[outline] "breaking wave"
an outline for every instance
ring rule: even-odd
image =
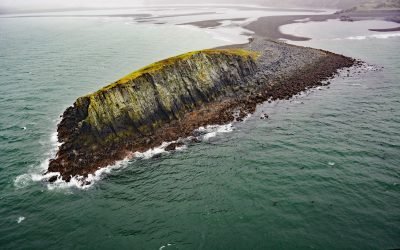
[[[395,38],[400,37],[400,33],[386,33],[384,34],[375,34],[371,35],[353,36],[347,37],[344,39],[349,40],[358,40],[375,39],[384,39]]]
[[[225,133],[233,131],[233,125],[231,124],[219,125],[211,125],[199,128],[194,131],[194,136],[169,142],[163,142],[160,146],[152,148],[144,152],[134,152],[129,156],[123,160],[119,161],[115,164],[99,169],[93,174],[89,174],[88,177],[80,176],[75,176],[68,182],[62,180],[59,172],[46,173],[50,159],[54,158],[57,149],[60,145],[57,141],[57,133],[53,134],[50,141],[53,146],[51,151],[47,154],[46,159],[37,166],[33,168],[27,173],[17,176],[14,181],[14,186],[17,188],[25,188],[36,182],[41,182],[45,184],[48,190],[56,190],[73,188],[84,189],[88,189],[95,183],[111,172],[118,169],[122,169],[128,166],[133,160],[142,159],[149,159],[163,154],[167,154],[171,153],[165,149],[173,143],[179,143],[175,149],[175,151],[180,151],[187,148],[187,144],[196,139],[196,141],[207,141],[211,138],[216,136],[221,133]],[[57,180],[50,184],[47,179],[56,176]]]

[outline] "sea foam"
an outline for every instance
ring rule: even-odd
[[[386,33],[384,34],[377,34],[369,35],[351,36],[347,37],[344,39],[351,40],[358,40],[375,39],[384,39],[395,38],[400,37],[400,33]]]
[[[26,219],[24,218],[26,217],[21,216],[17,219],[17,223],[19,224]]]
[[[233,131],[233,126],[231,122],[230,124],[220,125],[211,125],[199,128],[194,131],[195,136],[168,142],[163,142],[160,146],[152,148],[144,152],[134,152],[124,159],[106,167],[99,169],[95,173],[87,175],[89,177],[79,176],[75,176],[68,182],[63,181],[59,172],[46,173],[50,159],[55,157],[57,149],[61,144],[57,142],[57,133],[52,134],[50,138],[50,142],[53,147],[46,155],[46,158],[37,166],[30,169],[28,173],[17,176],[14,181],[14,186],[17,188],[25,188],[36,182],[44,182],[48,190],[63,190],[72,188],[87,189],[93,186],[93,184],[100,180],[105,176],[113,171],[127,167],[131,161],[141,159],[146,160],[162,154],[170,154],[166,149],[166,147],[173,143],[183,142],[183,145],[176,147],[175,151],[181,151],[187,148],[186,144],[195,138],[198,141],[206,141],[213,137],[214,137],[221,133],[225,133]],[[50,184],[47,180],[53,176],[57,176],[57,180]]]

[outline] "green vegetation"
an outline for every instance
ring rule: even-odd
[[[147,73],[154,73],[162,69],[167,66],[171,65],[180,61],[183,61],[193,57],[194,56],[200,54],[211,55],[215,54],[226,55],[233,55],[240,56],[246,58],[250,58],[254,60],[258,59],[259,53],[247,50],[241,49],[208,49],[206,50],[202,50],[190,52],[180,55],[173,57],[168,58],[154,63],[140,69],[125,76],[113,83],[104,87],[95,93],[108,90],[120,84],[124,84],[133,80]]]
[[[100,134],[106,140],[115,140],[138,132],[145,134],[160,126],[166,121],[178,119],[185,113],[206,101],[215,99],[219,95],[232,90],[234,84],[239,84],[244,81],[244,77],[254,72],[257,66],[255,62],[260,55],[256,52],[240,49],[210,49],[190,52],[154,63],[136,71],[105,87],[93,93],[77,99],[75,105],[80,112],[88,115],[81,122],[89,126],[96,133]]]

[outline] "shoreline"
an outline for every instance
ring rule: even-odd
[[[198,27],[203,29],[206,28],[213,28],[217,27],[221,25],[223,21],[244,21],[247,19],[245,18],[233,18],[231,19],[220,19],[206,20],[191,22],[179,24],[177,25],[190,25]]]
[[[280,31],[280,26],[296,23],[319,22],[323,22],[329,20],[340,20],[346,22],[369,20],[380,20],[397,23],[400,23],[400,20],[395,17],[400,15],[400,10],[388,11],[378,11],[358,12],[350,12],[321,15],[296,15],[274,16],[267,16],[261,17],[256,20],[242,26],[245,29],[254,32],[254,37],[276,40],[283,39],[295,41],[307,41],[311,38],[293,35],[289,34],[285,34]],[[215,19],[213,20],[206,20],[181,24],[179,25],[190,25],[202,28],[214,28],[220,26],[222,21],[241,21],[237,19]],[[370,31],[381,32],[400,31],[400,27],[388,29],[369,29]]]
[[[189,25],[197,27],[201,29],[212,29],[220,27],[224,21],[239,22],[245,22],[244,24],[235,24],[234,26],[245,29],[254,33],[253,37],[275,40],[307,41],[311,38],[282,33],[280,29],[281,26],[295,23],[322,22],[329,20],[340,20],[346,22],[350,22],[368,20],[379,20],[397,23],[400,23],[400,10],[396,9],[390,10],[385,10],[351,11],[341,11],[331,14],[311,14],[322,12],[322,10],[294,9],[288,9],[272,8],[272,10],[277,10],[293,12],[293,14],[280,16],[258,16],[257,20],[252,21],[245,23],[251,16],[245,16],[233,18],[225,18],[221,17],[213,19],[208,19],[204,20],[178,23],[170,23],[179,26]],[[165,18],[218,14],[214,11],[203,11],[192,13],[167,14],[156,16],[148,13],[128,14],[98,14],[90,15],[86,14],[54,15],[43,14],[35,15],[26,15],[0,16],[0,18],[51,17],[116,17],[131,18],[138,23],[150,23],[158,25],[167,24]],[[385,32],[400,31],[400,27],[385,29],[381,29],[372,27],[368,30],[376,32]],[[253,7],[235,6],[230,6],[239,10],[253,10],[258,8]],[[300,11],[306,11],[310,13],[308,14],[295,14]]]
[[[59,141],[65,143],[60,148],[55,159],[51,159],[47,173],[60,172],[60,177],[52,177],[47,181],[54,182],[60,178],[68,182],[75,176],[81,176],[85,178],[103,168],[114,164],[119,161],[133,156],[134,152],[143,152],[159,146],[164,142],[179,142],[170,146],[171,151],[181,144],[180,138],[195,137],[193,133],[196,129],[209,125],[222,125],[230,122],[241,121],[246,116],[254,112],[258,104],[268,101],[281,100],[288,100],[293,96],[307,89],[323,85],[325,81],[336,75],[339,69],[360,65],[359,61],[344,56],[321,50],[301,47],[270,40],[285,39],[300,41],[310,40],[308,38],[280,33],[279,26],[296,22],[323,21],[330,19],[338,19],[336,14],[328,15],[303,15],[262,17],[244,26],[244,28],[254,32],[254,37],[249,39],[249,43],[224,46],[221,48],[241,48],[260,53],[262,59],[256,61],[260,68],[251,80],[252,87],[237,86],[237,93],[219,97],[215,100],[206,102],[196,107],[191,111],[178,111],[185,112],[183,117],[178,118],[173,114],[174,119],[163,121],[159,128],[153,128],[148,132],[143,133],[139,127],[133,128],[140,136],[119,136],[118,128],[113,128],[114,122],[107,130],[112,131],[121,142],[111,141],[98,147],[93,148],[89,145],[99,138],[85,139],[90,142],[87,147],[79,142],[76,131],[90,131],[85,127],[78,126],[88,111],[80,110],[73,111],[80,105],[92,105],[90,104],[78,104],[66,110],[63,116],[63,120],[58,126],[58,133]],[[220,26],[220,22],[227,20],[242,21],[237,19],[218,19],[184,24],[194,25],[203,28]],[[145,121],[140,121],[141,126],[148,126]],[[164,110],[162,116],[169,116]],[[126,128],[127,124],[117,125]]]
[[[381,32],[387,32],[400,31],[400,27],[394,27],[396,28],[381,29],[369,29],[370,31]]]

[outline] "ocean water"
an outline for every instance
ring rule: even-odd
[[[256,113],[243,122],[219,128],[208,128],[204,141],[154,159],[147,154],[138,159],[122,162],[118,167],[105,173],[91,186],[85,189],[74,186],[52,185],[40,181],[40,176],[56,146],[54,133],[59,116],[75,99],[153,61],[190,50],[219,46],[228,43],[201,30],[169,25],[132,24],[120,19],[86,18],[7,18],[0,21],[0,249],[270,249],[391,249],[400,247],[400,63],[398,35],[374,38],[369,32],[348,34],[347,27],[334,23],[295,24],[286,31],[315,38],[310,41],[296,44],[326,49],[358,58],[368,62],[366,69],[353,71],[348,78],[346,70],[329,85],[304,93],[290,100],[260,106]],[[267,113],[270,119],[260,120],[261,113]],[[356,36],[360,39],[346,39]]]

